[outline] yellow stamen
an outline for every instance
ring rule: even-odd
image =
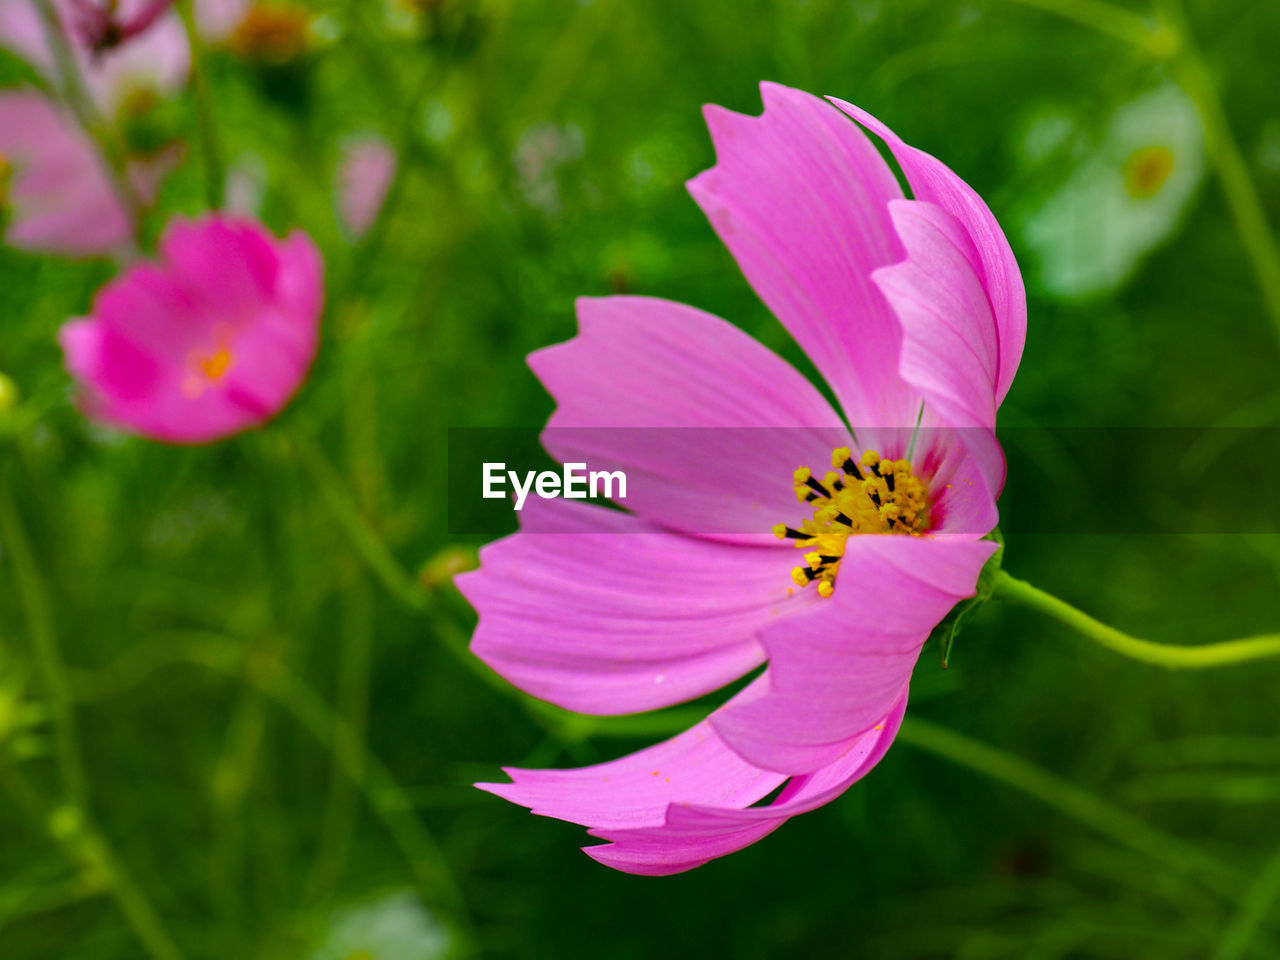
[[[12,168],[10,164],[2,152],[0,154],[0,210],[4,209],[7,197],[7,190]]]
[[[915,476],[908,460],[885,460],[876,451],[865,451],[856,463],[849,448],[837,448],[832,455],[832,463],[840,472],[828,472],[819,483],[808,468],[797,468],[793,477],[797,501],[812,504],[813,517],[794,528],[778,523],[771,530],[779,539],[794,539],[797,547],[806,550],[804,557],[807,566],[793,568],[792,580],[801,587],[816,581],[821,597],[831,597],[848,536],[855,534],[900,534],[919,536],[928,531],[930,502],[926,485]]]
[[[234,361],[234,354],[224,346],[211,355],[203,358],[198,362],[199,369],[206,379],[215,382],[222,378],[227,373]]]

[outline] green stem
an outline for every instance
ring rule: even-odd
[[[462,666],[487,685],[514,699],[528,715],[563,746],[571,750],[585,738],[594,726],[595,720],[560,710],[519,691],[503,680],[469,652],[465,638],[449,618],[439,612],[430,592],[398,562],[385,543],[370,526],[318,446],[310,439],[296,440],[296,448],[322,498],[358,555],[392,596],[427,619],[434,635]]]
[[[1146,855],[1182,873],[1197,874],[1218,893],[1233,895],[1240,887],[1240,878],[1234,868],[1210,854],[1154,827],[1070,782],[1031,763],[951,730],[916,717],[908,717],[902,724],[897,739],[1020,790],[1122,845]]]
[[[0,483],[0,540],[7,546],[16,587],[32,640],[33,652],[48,698],[53,719],[55,748],[63,787],[68,801],[81,810],[87,809],[87,789],[72,704],[72,694],[55,630],[49,597],[16,507],[6,486]]]
[[[1061,600],[1002,571],[996,580],[994,596],[1029,607],[1047,615],[1111,651],[1144,663],[1172,670],[1209,669],[1280,657],[1280,635],[1267,635],[1196,646],[1182,646],[1158,643],[1133,637],[1103,623]]]
[[[72,691],[54,628],[50,602],[26,533],[7,487],[0,484],[0,539],[8,548],[18,592],[33,640],[33,655],[39,667],[50,704],[59,769],[67,801],[66,811],[74,822],[83,824],[78,834],[80,845],[74,849],[91,851],[111,893],[132,929],[155,960],[181,960],[181,955],[150,904],[122,866],[108,842],[89,824],[88,793],[72,706]],[[64,841],[63,851],[75,852]]]
[[[453,907],[466,931],[471,926],[460,890],[435,840],[414,814],[414,804],[396,779],[350,725],[331,708],[318,693],[274,658],[247,659],[242,646],[219,634],[198,632],[190,634],[161,634],[145,646],[143,655],[126,654],[114,663],[82,677],[78,685],[86,696],[115,696],[159,670],[175,664],[188,664],[237,680],[247,680],[254,689],[285,710],[320,745],[334,754],[338,768],[346,775],[382,821],[415,876],[425,898]],[[43,809],[40,803],[26,803],[33,810]]]
[[[35,0],[39,12],[46,41],[53,56],[58,73],[58,83],[63,99],[85,132],[96,144],[107,175],[133,224],[136,238],[142,231],[144,206],[129,176],[126,157],[104,122],[81,77],[76,57],[67,39],[59,14],[52,0]]]
[[[413,805],[391,773],[369,750],[352,728],[300,679],[277,663],[263,669],[250,671],[251,681],[281,706],[318,742],[332,750],[342,769],[382,821],[416,876],[424,897],[433,902],[444,903],[461,925],[463,933],[469,937],[470,921],[464,898],[442,852],[431,835],[414,813]],[[461,953],[470,953],[467,943]]]
[[[1280,848],[1275,853],[1266,864],[1242,899],[1237,913],[1227,928],[1213,956],[1214,960],[1236,960],[1243,955],[1251,943],[1258,928],[1267,917],[1271,915],[1274,906],[1280,899]]]
[[[1195,43],[1184,13],[1177,0],[1165,0],[1163,7],[1182,39],[1172,66],[1176,78],[1197,109],[1203,125],[1208,154],[1216,172],[1240,241],[1244,247],[1262,294],[1276,334],[1280,338],[1280,249],[1266,217],[1261,199],[1231,128],[1211,73]]]
[[[340,615],[341,643],[336,710],[357,742],[364,743],[366,739],[372,654],[372,614],[366,577],[361,569],[356,581],[343,591]],[[357,791],[364,781],[363,757],[354,757],[354,767],[347,765],[338,752],[333,751],[328,795],[316,854],[307,886],[311,899],[318,900],[339,879],[350,849],[357,819]]]
[[[422,611],[428,606],[428,595],[420,583],[403,568],[380,537],[372,529],[317,443],[309,438],[295,438],[294,445],[316,488],[359,556],[388,591],[411,609]]]
[[[1161,34],[1157,33],[1146,19],[1128,10],[1095,0],[1008,0],[1015,3],[1047,12],[1076,22],[1095,31],[1133,45],[1150,50],[1163,49],[1155,46]]]
[[[23,812],[46,832],[70,864],[100,881],[119,909],[152,960],[183,960],[183,956],[164,928],[152,906],[124,868],[107,840],[91,826],[77,809],[67,806],[50,810],[51,805],[41,797],[16,766],[7,765],[0,769],[0,780]]]
[[[193,83],[205,176],[206,203],[213,211],[222,208],[225,183],[225,172],[221,143],[208,74],[206,48],[195,18],[193,0],[179,0],[178,9],[184,24],[191,52]]]

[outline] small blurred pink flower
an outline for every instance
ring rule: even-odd
[[[344,147],[337,174],[336,192],[339,215],[344,226],[355,237],[361,236],[370,228],[380,212],[395,174],[398,160],[396,152],[382,137],[371,135],[347,143]]]
[[[254,221],[212,214],[196,221],[175,221],[168,226],[160,243],[161,263],[133,266],[97,293],[91,316],[68,322],[59,333],[68,369],[85,390],[86,412],[95,419],[157,440],[174,443],[207,443],[263,423],[280,411],[304,380],[316,352],[323,295],[321,256],[310,238],[298,230],[281,242]]]
[[[142,3],[134,3],[126,12],[116,0],[70,0],[72,8],[72,22],[77,38],[96,53],[117,47],[146,32],[174,5],[175,0],[146,0]]]
[[[203,38],[210,44],[221,44],[228,40],[240,26],[247,16],[250,6],[250,0],[197,0],[195,7],[196,20]]]
[[[7,189],[0,189],[0,206],[9,211],[4,240],[13,246],[29,250],[75,256],[107,255],[131,243],[134,224],[93,144],[68,112],[34,91],[0,92],[0,163],[6,170]],[[165,152],[148,160],[130,163],[128,179],[141,202],[150,202],[172,158]]]
[[[181,20],[172,9],[162,12],[137,35],[117,46],[95,50],[92,36],[86,35],[83,0],[54,0],[59,20],[76,55],[76,63],[88,92],[98,109],[112,119],[129,98],[145,91],[165,97],[185,87],[191,68],[190,50]],[[0,43],[28,61],[56,85],[58,79],[56,63],[35,0],[0,0]],[[120,22],[129,22],[146,16],[153,0],[120,0],[115,15]]]
[[[698,309],[658,299],[621,296],[578,301],[578,336],[530,355],[528,363],[558,403],[542,441],[555,458],[637,478],[620,511],[567,500],[528,501],[520,515],[521,531],[481,550],[481,568],[454,581],[480,614],[471,650],[512,684],[566,709],[605,716],[651,710],[703,696],[767,664],[766,671],[704,720],[673,739],[600,766],[562,770],[505,769],[512,782],[477,785],[542,815],[581,824],[606,843],[586,848],[597,861],[629,873],[670,875],[751,845],[797,815],[837,798],[877,763],[897,735],[917,655],[931,631],[957,602],[974,594],[980,571],[998,546],[982,536],[994,528],[1006,463],[995,437],[996,413],[1018,367],[1027,325],[1024,287],[1009,245],[985,202],[952,171],[856,107],[774,84],[763,84],[764,115],[748,117],[713,106],[705,108],[718,163],[689,182],[689,189],[751,284],[831,386],[844,418],[800,372],[736,327]],[[897,179],[865,130],[881,138],[908,180],[915,199],[905,199]],[[769,530],[768,541],[716,532]],[[796,466],[836,467],[824,476]],[[798,568],[792,543],[807,550]]]

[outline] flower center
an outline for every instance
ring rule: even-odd
[[[801,588],[817,581],[819,595],[831,597],[847,538],[853,534],[902,534],[918,536],[929,529],[929,497],[924,484],[914,475],[909,460],[883,460],[876,451],[866,451],[856,463],[848,447],[834,450],[831,464],[841,472],[831,471],[819,482],[808,467],[800,467],[794,474],[795,490],[799,502],[813,505],[813,518],[803,522],[798,529],[779,524],[772,528],[778,539],[794,539],[798,548],[805,549],[806,566],[797,566],[791,577]]]
[[[1130,195],[1137,199],[1146,199],[1155,195],[1165,183],[1172,172],[1174,165],[1174,155],[1167,146],[1146,146],[1137,150],[1125,161],[1124,172],[1126,188]]]
[[[200,370],[207,379],[215,382],[223,377],[232,365],[234,357],[230,350],[224,347],[212,354],[200,360],[198,364]]]
[[[207,388],[218,383],[228,372],[235,362],[235,356],[231,349],[224,345],[211,353],[203,354],[197,353],[191,356],[189,361],[191,372],[182,385],[183,391],[188,398],[197,399],[202,396]]]

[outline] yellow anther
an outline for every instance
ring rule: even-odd
[[[233,363],[234,357],[230,350],[224,347],[212,354],[200,360],[198,365],[201,372],[209,381],[217,381],[225,375]]]
[[[784,538],[790,529],[797,547],[805,550],[806,567],[796,567],[792,572],[793,581],[802,588],[815,581],[821,597],[831,597],[848,537],[853,534],[902,534],[918,536],[929,529],[929,490],[914,474],[909,460],[882,460],[876,451],[865,451],[858,460],[868,470],[864,474],[851,464],[849,473],[827,472],[823,484],[830,496],[823,496],[806,483],[813,474],[805,467],[794,473],[798,501],[812,503],[813,516],[792,528],[780,523],[772,528],[776,536]],[[850,448],[837,448],[832,455],[832,462],[843,471],[845,463],[853,461]]]
[[[781,523],[775,525],[771,528],[774,535],[780,539],[785,539],[786,533],[786,525]]]

